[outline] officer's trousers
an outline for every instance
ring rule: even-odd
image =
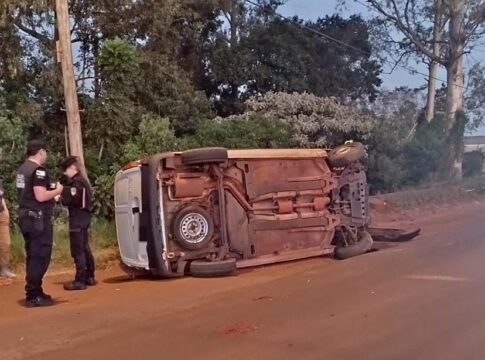
[[[71,254],[74,260],[76,271],[75,280],[76,282],[85,283],[88,278],[94,278],[95,268],[95,262],[89,244],[89,237],[88,228],[70,228],[70,240]]]
[[[53,227],[49,216],[44,221],[44,228],[42,232],[37,231],[31,223],[30,219],[20,219],[20,226],[25,242],[26,264],[26,283],[25,290],[27,299],[32,299],[43,294],[42,284],[43,278],[49,266],[52,252],[53,236]]]

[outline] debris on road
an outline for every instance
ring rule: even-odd
[[[239,324],[235,324],[229,325],[225,327],[222,330],[215,332],[221,335],[246,335],[256,331],[259,329],[259,326],[254,324]]]
[[[384,228],[372,227],[368,229],[368,230],[372,237],[374,241],[399,242],[403,242],[412,240],[420,234],[421,230],[420,228],[417,228],[409,230],[400,229],[392,228]]]

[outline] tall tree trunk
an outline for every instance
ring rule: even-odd
[[[238,41],[237,33],[238,29],[238,0],[232,0],[230,6],[230,42],[231,50],[235,52],[235,48],[237,47]],[[238,99],[238,93],[239,85],[233,82],[231,85],[231,95],[235,103]]]
[[[93,53],[94,65],[93,63],[94,71],[94,96],[95,100],[100,98],[101,90],[101,86],[99,78],[99,67],[98,63],[99,45],[99,41],[96,37],[96,39],[93,43]]]
[[[436,61],[431,61],[429,68],[429,72],[427,97],[426,114],[425,112],[426,120],[429,124],[434,117],[435,113],[436,85],[436,78],[437,70],[439,65]]]
[[[465,44],[464,25],[465,0],[450,0],[449,4],[450,8],[450,22],[449,26],[450,38],[450,48],[449,61],[446,68],[447,72],[447,87],[446,114],[445,118],[447,130],[449,134],[447,154],[445,158],[446,164],[444,170],[453,179],[461,179],[462,173],[462,149],[459,147],[462,142],[464,131],[461,124],[457,124],[457,121],[462,121],[459,115],[463,110],[463,93],[464,89],[463,54]]]
[[[434,118],[435,110],[436,86],[436,79],[437,71],[439,64],[435,61],[431,60],[429,67],[428,91],[427,94],[426,121],[429,122]],[[442,38],[443,14],[443,0],[435,0],[434,4],[435,8],[433,30],[433,55],[440,57],[441,46],[440,42]]]

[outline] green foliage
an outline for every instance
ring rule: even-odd
[[[107,79],[118,82],[123,83],[132,76],[139,69],[139,61],[137,52],[135,47],[126,41],[117,37],[111,40],[107,40],[101,47],[98,59],[100,69]]]
[[[114,215],[114,175],[110,174],[105,174],[97,177],[93,186],[94,194],[93,212],[96,217],[106,219],[113,219]]]
[[[371,32],[372,24],[358,16],[326,16],[314,21],[293,20],[352,45],[362,51],[351,51],[328,42],[271,13],[285,2],[281,0],[254,0],[263,7],[256,7],[241,0],[179,0],[122,2],[115,0],[84,0],[70,3],[72,35],[76,40],[75,65],[80,104],[86,166],[96,194],[94,208],[97,217],[113,218],[113,180],[118,169],[127,162],[153,153],[205,146],[225,146],[230,148],[315,147],[333,147],[349,139],[361,141],[368,145],[368,174],[374,191],[385,191],[420,182],[433,176],[440,142],[421,125],[413,136],[413,129],[419,110],[412,100],[413,91],[400,89],[392,104],[382,102],[382,107],[396,109],[385,113],[364,111],[357,108],[356,103],[372,104],[378,94],[381,70]],[[56,163],[66,154],[65,136],[66,116],[60,73],[53,49],[54,22],[53,13],[43,0],[8,0],[2,2],[0,28],[0,173],[5,177],[10,200],[15,201],[13,177],[22,160],[27,139],[42,137],[50,146],[49,173],[54,180],[59,174]],[[474,91],[466,101],[476,118],[480,117],[483,69],[477,66],[472,69],[470,78]],[[461,144],[453,142],[456,151]],[[438,98],[437,110],[443,102]],[[457,135],[463,127],[456,127]]]
[[[200,122],[196,128],[195,134],[188,139],[188,144],[192,147],[217,146],[221,146],[232,149],[239,148],[272,148],[291,147],[296,144],[291,138],[292,131],[291,127],[277,119],[272,117],[268,117],[258,114],[234,116],[227,118],[217,118],[214,120],[208,120]]]
[[[429,179],[437,173],[445,146],[446,140],[446,133],[444,119],[437,117],[430,123],[425,123],[418,127],[414,137],[404,148],[405,159],[404,166],[408,174],[406,183],[413,185]]]
[[[146,156],[166,151],[174,151],[180,149],[183,142],[183,140],[176,138],[175,133],[171,126],[169,118],[163,118],[154,114],[144,114],[142,118],[138,131],[138,135],[128,142],[124,148],[122,163],[127,163],[134,160],[142,158]]]
[[[97,268],[103,268],[106,263],[116,258],[117,252],[112,250],[117,242],[115,223],[102,220],[96,220],[91,224],[90,245],[94,253]],[[54,229],[54,242],[52,258],[52,262],[56,265],[66,266],[74,268],[74,266],[70,251],[69,232],[67,223],[63,222],[56,222]],[[14,227],[11,232],[12,241],[11,248],[11,262],[12,266],[19,270],[25,260],[24,247],[24,240],[18,228]]]
[[[471,67],[468,73],[467,89],[465,93],[465,110],[471,121],[467,125],[468,130],[474,130],[484,123],[485,115],[485,65],[478,63]]]
[[[355,16],[345,19],[337,15],[320,18],[314,22],[309,21],[305,22],[295,17],[294,21],[344,41],[362,51],[350,51],[341,47],[331,45],[319,37],[301,29],[289,21],[276,17],[263,21],[250,13],[239,13],[237,28],[229,30],[229,34],[218,33],[208,50],[208,63],[210,67],[207,72],[207,81],[212,85],[209,89],[219,113],[224,116],[242,111],[241,102],[252,96],[269,92],[308,92],[322,97],[357,98],[368,98],[372,101],[376,98],[377,88],[382,81],[378,77],[381,71],[379,63],[371,57],[372,49],[368,25],[362,18]],[[232,31],[237,31],[237,37],[231,36]],[[231,18],[237,15],[230,13]]]
[[[464,154],[463,161],[463,175],[466,177],[471,177],[482,174],[483,169],[483,164],[485,160],[484,154],[480,151],[472,151]]]
[[[368,157],[366,161],[368,179],[372,192],[392,191],[398,189],[405,181],[407,173],[403,165],[405,160],[399,138],[394,133],[390,131],[390,124],[386,123],[381,123],[376,128],[371,137],[367,143],[368,147]]]
[[[7,194],[6,198],[10,205],[15,204],[17,195],[15,189],[14,182],[16,171],[23,159],[25,153],[24,148],[26,140],[26,129],[22,122],[18,118],[12,117],[12,115],[9,111],[5,109],[0,98],[0,174],[5,179],[4,184]]]
[[[406,99],[408,95],[407,89],[399,89],[388,94],[383,95],[374,106],[376,112],[380,113],[376,120],[376,124],[370,136],[365,143],[368,146],[367,173],[372,192],[389,192],[400,188],[405,184],[408,174],[405,164],[406,158],[404,152],[404,148],[412,137],[418,111],[416,105],[412,102]]]
[[[375,123],[373,117],[354,107],[342,104],[334,98],[319,97],[308,93],[277,93],[269,92],[261,97],[254,97],[248,100],[246,104],[249,114],[255,113],[278,119],[292,128],[292,139],[298,147],[334,147],[349,139],[356,140],[364,140],[370,135]]]

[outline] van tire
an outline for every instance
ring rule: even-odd
[[[224,163],[228,158],[228,151],[226,148],[218,147],[210,147],[208,148],[204,148],[189,150],[182,152],[181,156],[181,160],[184,165],[199,165],[203,164],[216,163]]]
[[[202,208],[197,206],[188,206],[181,209],[176,215],[173,222],[173,233],[176,240],[183,248],[190,250],[195,250],[203,248],[211,241],[214,230],[214,226],[212,218],[209,212]],[[189,226],[200,226],[200,231],[202,232],[203,238],[198,241],[189,238],[190,234]]]
[[[365,153],[365,149],[362,143],[358,142],[354,142],[342,145],[341,145],[330,151],[328,155],[328,160],[332,167],[343,167],[351,164],[360,160],[364,157]]]
[[[336,259],[342,260],[361,255],[371,250],[373,244],[373,240],[369,232],[364,230],[361,230],[358,235],[359,239],[357,243],[350,245],[337,247],[334,254]]]
[[[227,259],[229,260],[216,261],[212,262],[204,260],[195,260],[190,263],[189,270],[191,276],[198,277],[207,277],[226,276],[236,271],[236,259]]]

